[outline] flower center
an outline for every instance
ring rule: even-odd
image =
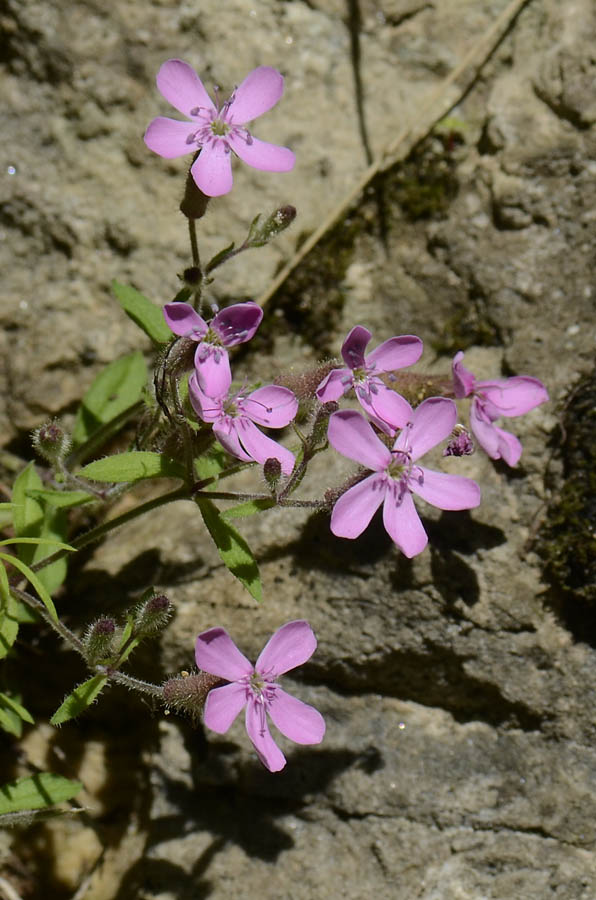
[[[409,455],[402,451],[392,451],[392,460],[388,467],[387,472],[395,481],[401,481],[410,474],[412,467],[412,463]]]
[[[230,130],[230,126],[221,119],[217,118],[210,123],[210,128],[213,135],[218,136],[224,136],[228,134]]]

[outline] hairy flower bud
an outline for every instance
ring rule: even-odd
[[[330,416],[339,409],[339,404],[335,401],[328,401],[322,405],[316,414],[310,438],[310,445],[312,449],[324,443],[327,439],[327,429]]]
[[[166,626],[171,616],[173,608],[168,598],[164,595],[152,595],[145,601],[140,603],[135,612],[134,621],[135,631],[137,635],[148,635],[156,633]]]
[[[247,239],[247,244],[251,247],[256,247],[263,246],[287,228],[294,220],[296,216],[296,208],[290,205],[286,205],[276,210],[263,221],[260,221],[260,215],[256,217],[251,224]]]
[[[101,617],[95,622],[91,624],[83,640],[87,662],[92,666],[111,657],[115,651],[115,636],[116,626],[113,619],[106,617]]]
[[[223,681],[218,677],[201,671],[190,674],[185,672],[180,676],[171,678],[163,684],[163,694],[165,702],[169,708],[189,714],[194,721],[198,720],[202,711],[209,690]]]
[[[263,474],[268,486],[274,494],[280,479],[282,473],[281,464],[277,458],[272,457],[265,460],[263,467]]]
[[[32,440],[35,448],[47,461],[53,464],[64,458],[69,451],[71,446],[71,438],[61,427],[55,420],[51,420],[34,431]]]

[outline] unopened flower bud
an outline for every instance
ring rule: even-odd
[[[184,196],[180,204],[180,210],[188,219],[198,219],[204,217],[210,197],[204,194],[196,184],[189,170],[186,181]],[[193,158],[193,165],[199,155],[198,152]]]
[[[168,707],[189,714],[193,720],[198,720],[202,711],[209,690],[223,681],[218,677],[201,671],[191,674],[185,673],[181,676],[171,678],[163,684],[163,696]]]
[[[247,244],[252,247],[256,247],[263,246],[287,228],[294,220],[296,216],[296,208],[290,205],[286,205],[278,209],[263,221],[260,221],[261,218],[259,214],[251,224],[247,239]]]
[[[115,636],[116,626],[113,619],[107,617],[103,617],[91,624],[83,640],[87,660],[90,665],[94,665],[102,661],[110,658],[115,652]]]
[[[267,458],[263,466],[263,473],[267,484],[274,494],[275,491],[282,473],[281,464],[277,458]]]
[[[33,444],[37,451],[49,462],[53,464],[64,458],[69,451],[71,446],[71,439],[56,421],[54,420],[46,423],[34,431],[33,436]]]
[[[173,607],[168,598],[164,595],[153,595],[139,605],[136,610],[134,621],[135,631],[138,635],[142,634],[147,635],[156,633],[166,626],[171,616]]]
[[[183,273],[183,279],[188,291],[188,289],[194,290],[200,285],[202,278],[202,273],[200,268],[196,266],[192,266],[185,269]],[[181,302],[183,298],[179,295],[177,295],[173,302]],[[183,300],[185,301],[188,299],[188,295]]]
[[[321,406],[316,415],[314,421],[310,439],[310,444],[313,449],[319,445],[324,444],[327,438],[327,434],[328,422],[331,415],[339,409],[339,404],[335,401],[328,401]]]
[[[443,456],[455,456],[460,457],[466,455],[471,455],[475,450],[475,445],[467,429],[462,424],[457,424],[453,430],[451,439],[443,452]]]

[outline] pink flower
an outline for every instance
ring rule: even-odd
[[[246,461],[254,461],[264,464],[268,458],[278,458],[283,473],[289,475],[293,469],[295,459],[293,453],[261,432],[254,423],[271,428],[283,428],[295,418],[298,408],[298,402],[292,391],[284,387],[273,385],[261,387],[246,396],[242,391],[235,394],[216,397],[209,397],[199,388],[197,372],[191,376],[189,383],[189,394],[192,405],[198,416],[204,421],[213,424],[213,431],[224,448],[232,455]]]
[[[306,620],[291,621],[278,629],[263,648],[254,667],[240,651],[223,628],[217,627],[201,633],[196,640],[196,663],[201,670],[229,681],[229,684],[212,689],[208,694],[204,710],[204,722],[212,730],[221,734],[226,733],[241,710],[246,706],[246,730],[261,761],[272,772],[280,771],[286,764],[285,757],[273,739],[268,727],[267,713],[281,733],[294,742],[307,745],[321,743],[325,733],[325,721],[317,710],[283,691],[277,683],[279,676],[304,663],[311,657],[317,646],[315,635]]]
[[[225,348],[250,340],[254,335],[263,317],[263,310],[255,303],[249,302],[232,305],[219,311],[208,325],[189,303],[178,302],[167,304],[164,308],[164,317],[167,324],[174,334],[187,337],[199,343],[195,355],[195,364],[198,381],[202,391],[209,396],[217,396],[227,393],[231,383],[231,373],[228,354]]]
[[[474,375],[462,365],[463,352],[459,351],[454,357],[453,366],[454,392],[457,399],[473,395],[470,413],[470,426],[479,444],[492,459],[502,458],[511,466],[516,466],[522,454],[522,446],[517,437],[493,424],[501,416],[512,417],[523,415],[549,399],[548,393],[541,380],[528,376],[516,376],[501,380],[477,381]]]
[[[331,518],[331,531],[339,537],[356,538],[365,530],[379,506],[383,503],[383,523],[389,535],[407,557],[412,557],[424,550],[428,539],[411,497],[412,491],[432,505],[445,510],[460,510],[479,506],[481,490],[474,481],[465,477],[432,471],[415,464],[422,455],[449,435],[456,423],[456,405],[451,399],[428,398],[416,408],[409,423],[399,434],[390,451],[375,434],[372,428],[358,412],[349,410],[334,413],[329,420],[328,439],[337,451],[371,469],[373,473],[346,491],[335,504]]]
[[[378,374],[412,365],[420,358],[423,348],[422,342],[418,337],[407,335],[392,337],[365,356],[364,351],[371,338],[371,334],[364,326],[357,325],[350,331],[343,344],[341,352],[347,367],[332,370],[321,383],[316,392],[320,402],[336,401],[352,387],[363,409],[378,428],[388,434],[393,434],[408,421],[412,414],[412,407],[403,397],[385,385]]]
[[[253,168],[268,171],[284,172],[293,169],[295,157],[290,149],[255,139],[248,130],[245,124],[271,109],[283,94],[283,77],[276,69],[262,66],[252,71],[221,106],[216,94],[217,106],[213,103],[197,74],[189,64],[173,58],[162,65],[157,76],[157,87],[164,98],[191,121],[183,121],[162,117],[155,118],[148,127],[143,140],[150,149],[164,158],[174,158],[201,150],[191,169],[192,178],[205,195],[213,197],[228,193],[232,187],[231,151]]]

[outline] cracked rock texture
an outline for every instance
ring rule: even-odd
[[[122,609],[152,583],[168,594],[178,610],[160,646],[141,651],[132,669],[153,680],[192,667],[194,636],[211,625],[224,625],[253,659],[273,630],[289,619],[307,617],[320,640],[316,655],[286,685],[325,714],[328,732],[321,748],[283,746],[290,760],[284,773],[270,776],[254,757],[240,721],[222,738],[150,710],[116,687],[78,722],[56,732],[43,723],[83,672],[49,635],[19,649],[28,667],[44,667],[44,688],[22,698],[41,723],[27,733],[19,760],[83,780],[82,815],[35,826],[0,845],[1,873],[24,897],[88,900],[198,900],[202,898],[437,900],[592,900],[596,895],[596,632],[594,612],[546,581],[535,543],[568,473],[560,458],[559,414],[574,385],[593,370],[596,333],[594,262],[596,255],[596,11],[591,0],[533,0],[526,5],[465,94],[452,84],[453,117],[374,184],[272,299],[270,337],[240,359],[248,375],[300,369],[337,350],[353,323],[367,324],[377,343],[396,333],[417,333],[426,343],[424,362],[435,373],[447,373],[453,351],[465,349],[467,366],[484,379],[530,373],[547,383],[552,403],[509,423],[525,445],[521,465],[513,471],[478,454],[444,466],[479,480],[483,504],[469,514],[422,509],[430,548],[411,562],[399,555],[377,519],[356,542],[333,538],[326,516],[282,509],[239,524],[260,562],[265,600],[259,608],[222,566],[191,503],[179,503],[126,526],[77,564],[60,602],[73,618],[84,601],[88,617]],[[349,192],[366,166],[366,146],[377,155],[506,7],[505,0],[424,3],[420,0],[303,0],[211,3],[130,0],[109,5],[4,0],[0,3],[3,191],[0,200],[3,345],[0,402],[4,442],[14,454],[25,454],[27,431],[51,415],[71,417],[79,397],[103,364],[136,347],[151,349],[109,295],[112,278],[135,285],[160,304],[172,299],[189,258],[184,221],[177,210],[186,163],[153,157],[140,140],[150,117],[171,113],[154,88],[154,74],[165,58],[183,57],[226,92],[257,64],[276,65],[286,76],[285,98],[254,127],[257,136],[293,147],[299,159],[295,171],[282,177],[236,166],[234,193],[212,205],[199,230],[204,259],[244,233],[254,214],[292,202],[300,217],[279,242],[236,258],[209,287],[214,303],[257,296],[342,195]],[[331,473],[328,456],[315,460],[302,496],[318,496],[352,470],[343,459]],[[260,486],[256,473],[248,473],[237,484]],[[23,772],[9,756],[9,778]]]

